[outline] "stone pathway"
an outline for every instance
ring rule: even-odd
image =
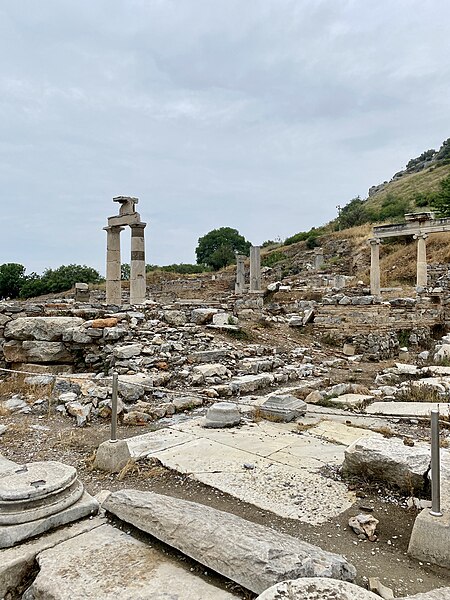
[[[136,458],[149,457],[157,458],[163,465],[265,510],[271,511],[283,517],[294,518],[313,525],[322,523],[346,510],[354,503],[355,497],[344,484],[323,475],[321,471],[326,465],[337,466],[343,462],[346,447],[362,436],[374,436],[373,432],[330,421],[324,420],[300,434],[295,423],[275,423],[263,421],[229,429],[206,429],[202,427],[203,419],[195,419],[164,429],[132,438],[127,440],[131,455]]]

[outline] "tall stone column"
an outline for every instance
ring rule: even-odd
[[[103,229],[107,232],[107,250],[106,273],[106,303],[121,306],[122,302],[121,293],[121,265],[120,242],[120,233],[125,228],[118,226],[108,226]]]
[[[146,282],[145,259],[145,244],[144,231],[147,223],[130,224],[131,232],[131,258],[130,281],[130,305],[141,304],[144,302],[146,295]]]
[[[380,290],[380,273],[379,254],[380,238],[370,238],[369,242],[371,249],[370,281],[370,290],[372,295],[379,297],[381,293]]]
[[[245,287],[245,255],[236,254],[236,274],[235,289],[235,293],[240,295],[244,293]]]
[[[261,269],[260,250],[260,246],[251,246],[250,251],[250,292],[257,292],[261,291]]]
[[[414,236],[414,239],[417,239],[417,273],[416,284],[417,288],[427,288],[427,269],[426,246],[426,240],[429,235],[425,233],[421,233]]]
[[[316,271],[320,270],[322,266],[324,261],[324,257],[323,248],[315,248],[314,251],[314,268]]]

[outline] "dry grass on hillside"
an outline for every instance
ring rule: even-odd
[[[407,175],[396,181],[389,182],[384,189],[373,195],[368,201],[368,206],[379,207],[389,194],[395,196],[412,200],[416,194],[420,193],[435,192],[439,190],[439,182],[450,174],[450,165],[444,165],[439,167],[432,167],[426,171],[422,171],[418,173]]]

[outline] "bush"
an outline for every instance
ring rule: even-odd
[[[283,252],[279,251],[274,251],[272,253],[262,257],[261,264],[262,266],[271,267],[275,265],[277,263],[286,260],[286,256]]]
[[[40,276],[34,273],[27,277],[19,292],[20,297],[25,298],[46,294],[57,293],[71,289],[76,282],[91,283],[99,283],[102,279],[100,275],[95,269],[85,266],[70,264],[72,265],[62,266],[56,269],[48,269]]]

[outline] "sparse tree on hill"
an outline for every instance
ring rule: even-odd
[[[444,179],[440,181],[440,189],[437,194],[432,203],[432,207],[437,211],[439,217],[450,217],[450,175]]]

